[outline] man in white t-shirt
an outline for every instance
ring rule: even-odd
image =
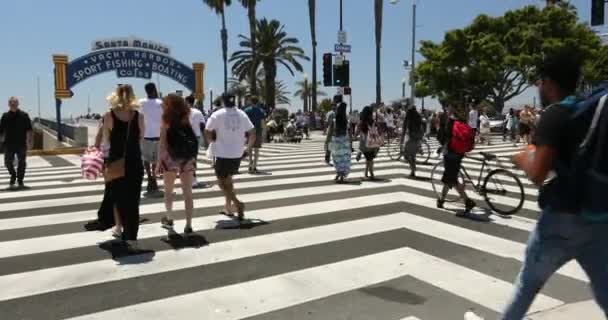
[[[238,213],[239,220],[242,220],[244,216],[245,205],[237,197],[234,188],[232,176],[238,173],[241,161],[243,157],[245,136],[248,136],[248,146],[250,150],[253,147],[256,139],[255,128],[246,113],[235,107],[235,96],[226,94],[222,98],[225,107],[213,113],[207,122],[205,130],[205,138],[214,142],[215,172],[218,179],[218,184],[223,192],[225,197],[225,204],[223,213],[229,216],[234,216],[234,210]]]
[[[148,183],[146,191],[146,195],[161,196],[156,179],[156,165],[158,162],[158,146],[160,138],[160,131],[162,120],[162,100],[158,98],[158,93],[154,83],[149,83],[144,86],[148,98],[140,100],[141,112],[144,118],[144,139],[141,148]]]
[[[202,145],[202,133],[201,129],[205,124],[205,117],[201,111],[194,107],[195,99],[191,94],[190,96],[186,97],[185,100],[190,110],[190,122],[195,135],[198,142],[199,150]],[[199,182],[197,179],[196,174],[197,161],[198,153],[195,159],[195,168],[192,186],[194,189],[203,188],[209,187],[209,185],[203,182]]]

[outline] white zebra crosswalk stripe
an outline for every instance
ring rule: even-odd
[[[270,175],[239,175],[234,178],[239,196],[248,206],[247,217],[264,223],[251,228],[223,230],[217,227],[227,220],[213,212],[225,202],[218,188],[195,190],[193,226],[197,235],[204,235],[211,241],[207,246],[166,247],[161,240],[168,240],[167,231],[159,227],[158,219],[164,210],[163,199],[149,199],[140,206],[140,215],[152,221],[140,224],[138,239],[156,252],[137,256],[110,258],[95,247],[111,238],[109,232],[85,232],[74,225],[93,219],[104,190],[103,181],[90,182],[81,179],[77,156],[60,157],[75,165],[68,167],[38,166],[25,178],[33,189],[15,193],[0,193],[0,263],[4,268],[0,275],[0,311],[7,319],[44,318],[105,319],[114,317],[129,319],[159,319],[195,317],[207,319],[265,319],[265,315],[327,299],[351,292],[408,278],[424,283],[459,301],[469,301],[473,307],[487,311],[486,318],[495,318],[514,291],[512,281],[524,258],[525,236],[534,229],[538,192],[517,170],[525,189],[524,216],[491,217],[484,223],[454,218],[453,208],[461,208],[462,204],[446,204],[446,209],[437,209],[435,195],[430,182],[431,168],[442,159],[431,157],[428,165],[419,165],[418,180],[405,178],[410,168],[403,162],[391,161],[384,147],[377,157],[376,176],[391,178],[380,182],[361,181],[363,163],[354,162],[349,185],[333,184],[335,170],[323,163],[323,140],[316,138],[301,144],[272,144],[263,146],[260,167]],[[530,312],[550,309],[568,302],[585,299],[587,276],[577,264],[569,263],[560,269],[552,285],[537,298]],[[507,156],[522,148],[495,140],[491,146],[478,146],[472,154],[485,151]],[[427,318],[423,304],[391,315],[396,319],[419,320]],[[499,270],[466,262],[456,255],[482,255],[489,265],[502,266]],[[481,163],[466,158],[462,163],[475,178],[479,174]],[[216,278],[211,285],[191,278],[194,271]],[[213,169],[202,163],[196,171],[202,179],[213,176]],[[59,307],[64,299],[78,302],[78,308]],[[176,214],[176,231],[184,227],[184,218]],[[501,197],[496,200],[504,204],[515,204],[515,198]],[[183,201],[176,201],[174,211],[184,210]],[[376,299],[367,301],[380,306],[388,301]],[[33,163],[42,164],[45,159],[30,157]],[[321,314],[318,319],[333,319],[332,314]],[[224,268],[236,272],[233,276],[222,273]],[[471,197],[483,203],[481,196],[471,193]],[[182,286],[170,286],[172,277]],[[472,213],[481,216],[487,214],[481,209]],[[7,179],[6,174],[0,174],[0,184]],[[438,145],[431,140],[431,151]],[[130,287],[138,288],[127,296]],[[379,313],[375,319],[388,318]]]
[[[77,318],[75,319],[98,319],[113,318],[123,315],[132,316],[136,319],[165,319],[169,317],[186,318],[189,312],[188,306],[200,304],[199,312],[204,318],[215,319],[239,319],[256,315],[346,291],[355,289],[407,275],[411,275],[468,298],[497,311],[502,307],[496,302],[508,299],[512,291],[512,285],[486,276],[482,274],[408,248],[402,248],[360,258],[254,281],[132,306]],[[531,309],[532,311],[545,310],[564,303],[540,294]],[[375,266],[373,273],[367,268],[371,265]],[[475,286],[483,286],[485,290],[480,290]],[[256,291],[255,295],[248,294]]]

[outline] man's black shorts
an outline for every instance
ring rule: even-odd
[[[215,164],[215,173],[218,178],[226,178],[237,174],[241,163],[241,158],[232,159],[226,158],[217,158]]]
[[[463,155],[459,155],[450,151],[444,157],[444,171],[442,179],[442,182],[451,188],[456,186],[458,183],[458,178],[463,157]]]

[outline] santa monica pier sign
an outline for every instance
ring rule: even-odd
[[[106,72],[115,71],[118,78],[133,78],[150,79],[153,73],[163,75],[179,83],[191,91],[195,97],[200,100],[204,99],[204,81],[203,76],[205,67],[205,63],[193,63],[192,68],[172,57],[169,47],[160,43],[141,39],[134,37],[96,40],[92,42],[91,52],[74,60],[70,61],[67,55],[53,55],[55,82],[56,109],[58,124],[60,124],[60,110],[62,99],[72,98],[73,94],[72,88],[87,79]]]

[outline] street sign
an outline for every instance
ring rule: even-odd
[[[345,59],[343,55],[336,55],[335,58],[335,63],[333,64],[340,66],[343,64],[344,60]]]
[[[346,44],[347,42],[347,33],[344,31],[338,31],[337,42],[341,44]]]
[[[351,45],[339,44],[335,44],[335,52],[343,52],[350,53],[351,51]]]

